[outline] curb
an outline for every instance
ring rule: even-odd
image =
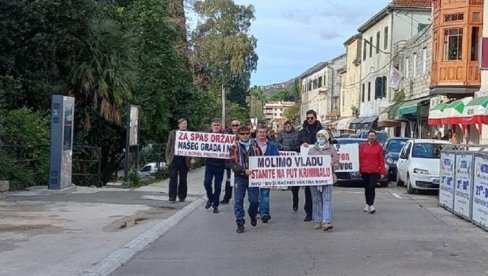
[[[180,210],[170,217],[162,221],[120,248],[116,250],[102,260],[93,267],[82,272],[81,276],[105,276],[110,274],[120,267],[127,263],[133,257],[142,251],[153,242],[160,237],[172,227],[182,220],[203,204],[204,200],[203,198],[199,198]]]

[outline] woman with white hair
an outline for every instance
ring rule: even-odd
[[[308,155],[331,155],[331,164],[333,175],[333,182],[331,185],[311,186],[312,199],[313,203],[313,217],[315,224],[315,229],[319,230],[328,231],[333,229],[331,213],[332,184],[336,182],[335,170],[339,169],[339,157],[335,148],[335,147],[330,144],[330,136],[327,130],[319,130],[316,135],[317,141],[309,151]]]

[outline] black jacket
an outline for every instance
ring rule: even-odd
[[[320,122],[321,121],[316,120],[314,124],[310,125],[307,121],[304,121],[303,126],[303,127],[299,132],[299,137],[300,145],[304,143],[310,144],[311,145],[315,143],[317,139],[316,140],[316,135],[318,131],[322,130],[323,128]]]

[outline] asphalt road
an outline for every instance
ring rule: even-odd
[[[364,197],[362,188],[344,187],[335,187],[333,194],[333,232],[314,231],[312,222],[303,222],[304,211],[293,212],[291,206],[291,191],[272,191],[271,204],[272,221],[268,224],[258,223],[258,227],[251,227],[246,216],[246,233],[236,234],[232,205],[222,206],[219,215],[201,207],[173,228],[124,266],[115,271],[113,275],[302,275],[488,275],[488,233],[437,206],[437,197],[435,193],[408,195],[403,187],[397,187],[393,184],[388,188],[378,188],[375,206],[378,213],[371,215],[363,212]]]

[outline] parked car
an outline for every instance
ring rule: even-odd
[[[356,172],[337,172],[336,174],[338,182],[338,184],[343,184],[347,183],[356,184],[356,183],[362,185],[362,178],[359,172],[360,171]],[[351,144],[358,144],[358,145],[367,141],[367,139],[357,138],[340,138],[336,139],[336,144],[340,145]],[[378,183],[381,187],[387,187],[388,185],[388,181],[386,177],[385,179],[381,179]]]
[[[159,163],[159,169],[158,167],[158,163],[156,162],[151,162],[153,163],[148,163],[141,168],[138,173],[139,175],[139,177],[143,178],[153,176],[159,171],[157,170],[163,170],[168,169],[168,167],[165,162],[163,162]]]
[[[418,190],[439,190],[440,160],[441,151],[446,144],[451,144],[450,142],[442,140],[420,139],[413,139],[407,141],[400,152],[399,159],[397,165],[397,185],[403,185],[403,182],[407,187],[407,191],[410,195]]]
[[[387,176],[389,181],[396,181],[397,177],[396,176],[397,169],[397,165],[399,154],[402,148],[410,138],[398,137],[394,137],[387,140],[383,146],[383,152],[384,150],[386,168]]]
[[[385,145],[383,144],[388,140],[389,136],[387,132],[383,131],[376,131],[376,135],[377,139],[381,145]],[[361,129],[358,135],[358,138],[362,138],[367,139],[369,130],[367,130],[363,129],[362,131]]]

